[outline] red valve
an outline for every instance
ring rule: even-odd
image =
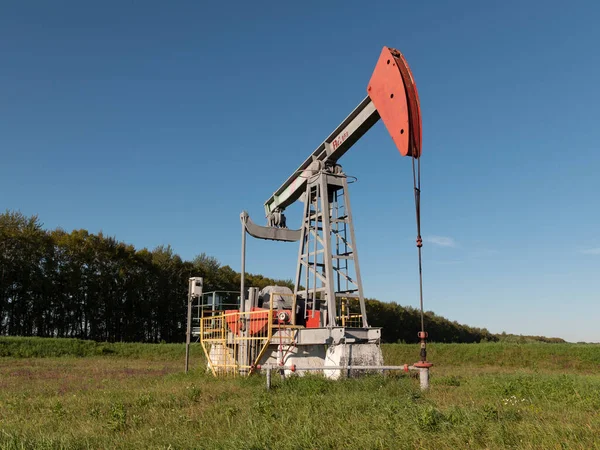
[[[433,366],[433,364],[429,362],[425,361],[420,361],[413,364],[413,366],[417,368],[429,368]]]

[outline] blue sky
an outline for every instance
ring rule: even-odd
[[[498,331],[559,336],[569,340],[600,341],[600,211],[597,198],[600,188],[600,103],[599,12],[598,2],[348,2],[116,2],[5,2],[0,9],[0,207],[38,215],[47,228],[100,230],[141,248],[169,244],[185,259],[203,251],[240,270],[240,212],[244,209],[263,225],[263,202],[366,95],[366,86],[383,45],[401,49],[417,80],[423,116],[422,207],[425,307],[453,320]],[[368,297],[418,306],[417,259],[410,159],[401,157],[380,122],[340,161],[347,173],[358,177],[351,194],[364,287]],[[297,245],[250,240],[247,271],[283,278],[294,277]],[[299,226],[300,209],[288,208],[288,225]]]

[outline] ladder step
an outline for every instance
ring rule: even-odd
[[[348,216],[341,216],[339,217],[331,220],[331,223],[348,223]]]
[[[313,289],[309,289],[308,292],[311,293],[316,291],[317,292],[323,292],[327,289],[324,287],[318,287],[320,288]],[[297,292],[298,295],[306,295],[306,290],[302,290]]]
[[[308,258],[309,255],[320,254],[322,254],[324,251],[324,249],[320,249],[316,251],[317,252],[311,251],[311,252],[307,254],[305,253],[300,256],[303,258]]]

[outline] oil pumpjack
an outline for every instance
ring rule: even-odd
[[[266,226],[256,225],[245,211],[240,214],[242,226],[242,254],[241,281],[239,302],[228,307],[215,304],[215,300],[204,302],[199,279],[190,279],[189,305],[198,298],[198,326],[192,329],[188,318],[188,343],[190,333],[197,336],[206,354],[209,369],[216,375],[249,374],[267,367],[278,369],[282,375],[293,372],[320,371],[331,379],[385,368],[380,346],[382,329],[370,326],[366,310],[348,187],[348,178],[339,164],[341,157],[381,118],[401,155],[412,158],[417,219],[417,246],[419,250],[419,275],[421,271],[421,246],[419,210],[420,172],[421,143],[422,138],[420,106],[417,90],[411,71],[402,54],[395,49],[384,46],[367,87],[367,95],[358,105],[265,202]],[[280,286],[270,286],[261,290],[245,286],[246,234],[259,239],[299,243],[294,289]],[[297,201],[303,202],[303,217],[300,229],[288,229],[284,210]],[[421,360],[413,367],[428,368],[425,346],[426,332],[421,328]]]

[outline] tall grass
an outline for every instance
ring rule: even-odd
[[[472,371],[456,376],[439,375],[433,378],[431,391],[423,393],[419,390],[417,380],[404,376],[383,377],[379,376],[333,381],[316,376],[283,380],[275,376],[273,390],[266,391],[261,377],[216,379],[199,368],[187,374],[174,370],[170,373],[149,373],[141,369],[163,367],[164,362],[92,357],[85,359],[61,359],[21,360],[20,371],[0,389],[0,449],[36,448],[61,449],[103,448],[286,449],[392,449],[415,448],[448,449],[466,448],[507,449],[599,448],[597,434],[600,427],[600,377],[595,375],[540,373],[480,373]],[[0,367],[0,375],[6,376],[11,370]],[[66,385],[57,372],[70,381]]]
[[[428,358],[434,362],[430,391],[421,393],[416,378],[400,374],[331,381],[315,375],[302,378],[275,379],[272,391],[266,391],[263,377],[216,379],[206,372],[198,344],[193,346],[192,371],[183,374],[184,344],[140,344],[98,343],[68,339],[0,338],[0,387],[0,449],[44,448],[49,449],[120,448],[270,449],[401,449],[406,448],[559,449],[600,448],[600,374],[598,370],[600,346],[567,344],[430,344]],[[413,363],[418,357],[418,345],[391,344],[382,346],[387,364]]]

